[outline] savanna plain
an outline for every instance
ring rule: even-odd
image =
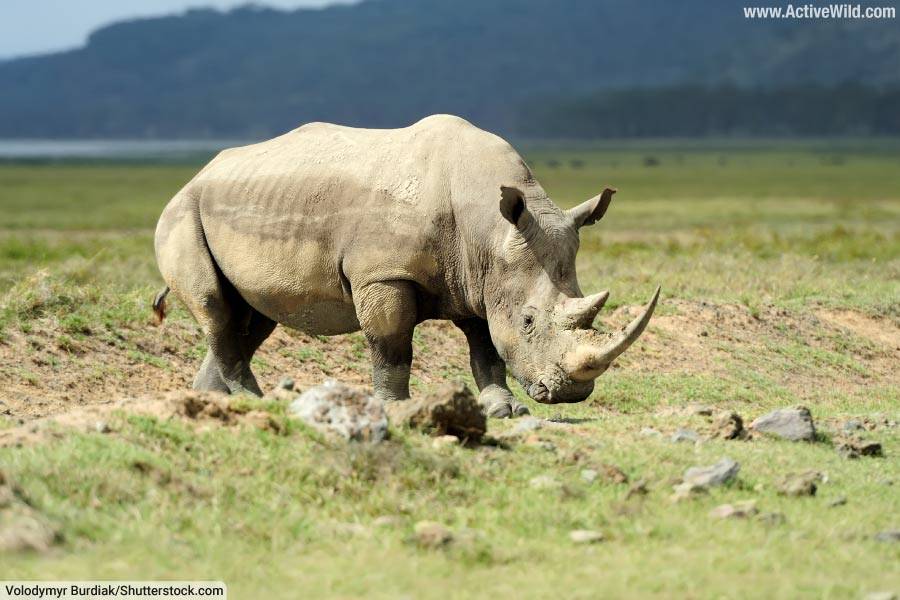
[[[593,397],[577,405],[546,406],[532,403],[513,382],[514,391],[544,426],[516,433],[517,420],[490,420],[494,444],[436,447],[425,433],[397,428],[388,442],[371,446],[332,440],[291,420],[279,399],[230,398],[224,411],[194,417],[151,410],[186,391],[205,350],[199,328],[176,301],[164,325],[155,324],[148,304],[162,284],[153,259],[152,231],[162,207],[201,164],[0,164],[0,491],[0,535],[23,535],[16,527],[38,527],[53,533],[44,544],[0,553],[0,579],[222,579],[233,597],[594,598],[598,597],[859,598],[900,587],[900,498],[900,142],[836,142],[658,142],[524,147],[524,154],[548,193],[567,208],[611,185],[620,189],[603,220],[583,231],[577,267],[584,291],[611,290],[611,299],[595,326],[608,329],[626,323],[659,283],[663,290],[659,307],[644,336],[600,379]],[[328,378],[368,386],[368,352],[361,334],[319,339],[279,327],[253,361],[264,391],[288,375],[304,388]],[[416,330],[413,394],[423,394],[444,381],[471,380],[463,336],[449,323],[428,322]],[[746,423],[771,410],[799,405],[810,409],[818,431],[815,442],[792,442],[764,436],[728,440],[716,435],[719,413],[738,413]],[[688,467],[712,464],[727,456],[741,465],[736,479],[676,502],[672,490]],[[795,496],[779,493],[785,476],[818,471],[816,495]],[[881,444],[882,455],[848,458],[837,449],[845,435]],[[414,535],[416,522],[438,521],[454,540],[431,548]],[[715,506],[752,501],[756,509],[741,519],[710,516]],[[582,545],[569,539],[571,530],[597,530],[603,541]],[[696,433],[697,441],[672,441],[681,428]]]

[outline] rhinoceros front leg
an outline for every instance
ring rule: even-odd
[[[480,392],[479,401],[488,417],[506,418],[528,414],[528,408],[516,400],[506,383],[506,365],[497,352],[491,340],[487,323],[484,319],[473,318],[454,322],[464,333],[468,341],[470,357],[470,364],[473,375]]]
[[[377,397],[384,401],[404,400],[409,398],[409,381],[412,358],[412,341],[417,311],[414,287],[407,281],[389,281],[369,284],[358,290],[354,289],[354,301],[360,326],[369,344],[373,366],[373,386]]]

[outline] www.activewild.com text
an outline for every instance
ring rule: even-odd
[[[896,18],[896,7],[880,7],[864,6],[860,4],[832,4],[819,6],[810,4],[798,5],[788,4],[787,6],[747,7],[743,8],[745,18],[752,19],[891,19]]]

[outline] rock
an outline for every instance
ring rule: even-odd
[[[713,423],[713,436],[717,438],[729,440],[742,439],[746,438],[746,432],[743,425],[743,420],[738,413],[725,411],[717,415]]]
[[[645,427],[639,433],[640,436],[645,437],[651,437],[658,438],[662,436],[661,432],[653,428]]]
[[[537,435],[531,435],[523,440],[523,445],[551,452],[556,451],[557,447],[552,441],[544,439]]]
[[[729,458],[723,458],[717,463],[711,466],[699,467],[692,467],[685,471],[682,482],[700,487],[709,487],[721,485],[731,480],[738,474],[740,467],[737,462]]]
[[[792,441],[815,441],[815,429],[810,411],[806,407],[799,406],[792,408],[780,409],[759,417],[750,424],[751,429],[758,432],[772,435]]]
[[[557,479],[550,475],[540,475],[531,479],[529,482],[530,487],[541,490],[550,489],[555,489],[561,487],[561,485]]]
[[[895,529],[891,530],[887,530],[877,533],[874,537],[875,541],[886,542],[900,542],[900,529]]]
[[[112,432],[112,429],[107,421],[101,420],[94,423],[94,430],[98,433],[104,434]]]
[[[295,382],[293,378],[289,377],[282,377],[279,381],[276,387],[281,390],[291,391],[295,391]]]
[[[695,431],[688,429],[677,429],[672,435],[670,439],[673,443],[683,442],[696,443],[699,439],[699,435]]]
[[[862,456],[875,457],[883,457],[882,445],[878,442],[862,440],[858,438],[848,436],[846,437],[839,437],[834,439],[835,448],[842,457],[850,459],[856,459]]]
[[[481,407],[467,386],[460,382],[451,384],[444,384],[425,397],[389,403],[386,407],[393,422],[406,424],[414,428],[436,435],[454,435],[463,440],[480,441],[487,430],[487,421]]]
[[[432,440],[432,447],[435,449],[441,449],[454,446],[458,446],[460,443],[460,439],[454,435],[448,435],[450,434],[436,437]]]
[[[681,483],[674,486],[674,492],[670,497],[670,502],[677,503],[692,499],[704,493],[707,491],[705,487],[696,485],[691,483]]]
[[[860,431],[864,431],[865,429],[861,421],[854,419],[849,419],[842,424],[841,430],[845,433],[851,434]]]
[[[393,515],[382,515],[375,518],[372,522],[372,526],[378,528],[391,528],[399,526],[402,522],[402,519],[400,517]]]
[[[569,532],[569,537],[572,542],[576,544],[592,544],[602,542],[605,538],[604,534],[601,532],[593,530],[574,530]]]
[[[808,471],[801,473],[796,473],[788,474],[778,485],[777,489],[780,494],[788,496],[812,496],[816,494],[817,488],[817,483],[823,481],[823,475],[816,471]]]
[[[527,417],[519,420],[516,424],[507,434],[509,436],[517,436],[529,434],[542,428],[543,424],[541,420],[534,417]]]
[[[429,521],[419,521],[414,526],[414,534],[416,543],[421,547],[431,549],[443,547],[452,542],[454,538],[452,531],[442,524],[437,522]]]
[[[3,511],[0,515],[0,553],[30,551],[42,553],[47,552],[59,539],[59,532],[32,509],[25,504]]]
[[[333,380],[328,380],[323,384],[309,389],[298,396],[288,407],[288,412],[313,427],[328,434],[335,434],[348,440],[377,443],[382,441],[388,437],[388,420],[383,403],[372,395]]]
[[[895,593],[890,591],[879,591],[877,592],[871,592],[867,594],[863,597],[863,600],[898,600],[899,596]]]
[[[688,415],[693,416],[711,416],[713,412],[713,408],[711,406],[700,404],[691,404],[686,407],[685,411]]]
[[[724,504],[716,507],[710,511],[709,516],[716,519],[737,518],[746,518],[757,514],[756,500],[749,500],[732,504]]]
[[[846,505],[848,500],[846,496],[840,496],[828,502],[828,507],[832,508],[841,506]]]
[[[627,492],[625,496],[626,500],[636,496],[646,496],[649,492],[646,480],[640,479],[631,486]]]
[[[583,469],[580,474],[583,481],[590,484],[595,482],[599,475],[598,471],[594,469]]]
[[[786,518],[784,514],[779,512],[769,512],[765,513],[762,513],[758,515],[757,519],[765,525],[770,526],[775,526],[780,525],[786,522]]]
[[[629,482],[628,476],[618,467],[612,464],[604,463],[600,465],[601,473],[608,482],[620,484]]]

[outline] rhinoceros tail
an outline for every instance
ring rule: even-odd
[[[152,307],[157,324],[162,324],[166,316],[166,297],[171,289],[167,286],[156,295],[152,303]]]

